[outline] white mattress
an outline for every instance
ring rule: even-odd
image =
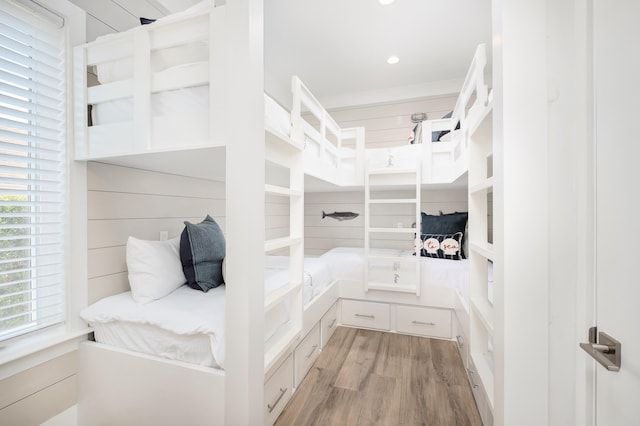
[[[469,264],[467,259],[459,260],[438,259],[426,257],[420,257],[421,269],[421,284],[428,286],[447,287],[459,290],[463,296],[468,297],[469,277]],[[397,256],[408,257],[406,262],[399,262],[384,260],[372,260],[369,272],[369,281],[386,283],[407,284],[414,282],[415,278],[415,267],[413,261],[413,251],[390,249],[370,249],[370,256]],[[339,247],[330,250],[321,256],[329,264],[332,276],[336,279],[344,279],[362,281],[364,276],[364,249],[358,248]]]

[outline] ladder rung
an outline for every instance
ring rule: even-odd
[[[374,204],[401,204],[416,203],[418,199],[414,198],[410,198],[412,199],[371,199],[370,198],[369,203]]]
[[[369,169],[368,172],[371,175],[398,174],[403,174],[416,173],[418,172],[417,168],[394,168],[388,167],[390,168],[381,168]]]
[[[289,295],[298,290],[302,288],[302,284],[300,283],[289,282],[288,284],[281,287],[265,296],[265,311],[268,311],[278,305],[278,303],[287,298]]]
[[[303,240],[300,238],[282,237],[284,238],[280,238],[269,240],[264,241],[264,251],[267,252],[272,251],[283,248],[292,246],[301,242]]]
[[[418,259],[414,256],[383,256],[369,255],[368,258],[369,260],[382,261],[403,262],[408,262],[412,261],[414,262]]]
[[[414,233],[416,232],[416,228],[368,228],[367,231],[371,233]]]
[[[271,194],[287,196],[295,196],[297,197],[302,196],[302,191],[295,190],[288,188],[269,184],[265,184],[265,192]]]
[[[405,285],[391,284],[380,282],[369,282],[367,286],[369,290],[375,290],[392,291],[399,292],[416,293],[417,289],[415,285]]]

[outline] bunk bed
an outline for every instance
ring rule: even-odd
[[[157,171],[224,181],[227,164],[225,152],[230,129],[224,124],[230,114],[242,114],[225,108],[224,76],[217,65],[231,57],[219,33],[225,18],[209,0],[186,11],[122,33],[111,35],[74,49],[75,159],[81,161],[99,161]],[[416,184],[452,182],[466,171],[466,140],[463,132],[453,132],[449,141],[413,144],[391,150],[365,150],[363,128],[341,129],[297,76],[292,78],[293,107],[290,113],[264,93],[265,129],[265,162],[286,170],[287,178],[265,182],[264,193],[288,198],[291,206],[290,235],[264,242],[266,278],[272,283],[265,293],[264,308],[267,315],[274,310],[280,319],[265,337],[264,422],[273,423],[339,322],[338,298],[357,295],[348,292],[354,279],[337,276],[331,268],[335,252],[317,258],[303,259],[304,174],[340,186],[364,186],[370,169],[380,167],[401,168],[408,159],[420,158]],[[109,345],[85,341],[80,351],[79,386],[79,417],[86,423],[110,421],[148,422],[150,411],[165,424],[223,424],[225,419],[226,377],[224,368],[224,334],[229,332],[223,321],[213,321],[216,325],[191,343],[205,349],[206,355],[178,353],[185,338],[169,343],[174,353],[161,358],[157,350],[111,340]],[[469,75],[451,118],[423,122],[423,134],[454,129],[455,123],[471,121],[484,99]],[[128,306],[136,308],[130,294],[115,289],[104,294],[114,294],[86,310],[88,322],[98,324],[92,310],[112,304],[111,313]],[[216,318],[224,317],[224,288],[210,289],[211,306],[218,306]],[[434,296],[437,290],[427,292],[432,307],[453,308],[449,288],[446,295]],[[118,333],[97,324],[95,331],[97,341]],[[181,287],[172,294],[189,304],[193,294]],[[171,298],[152,302],[160,313],[172,306]],[[95,71],[100,84],[89,88],[86,70]],[[131,401],[123,391],[149,395],[144,401]],[[172,388],[167,397],[160,388]],[[476,103],[468,107],[474,92]],[[407,183],[390,179],[389,184]],[[213,334],[218,345],[211,346]],[[288,255],[278,256],[283,249]]]

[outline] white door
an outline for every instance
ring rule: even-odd
[[[593,32],[595,132],[596,254],[596,315],[597,329],[610,335],[621,343],[621,368],[619,372],[608,371],[601,365],[596,365],[595,417],[598,426],[615,426],[640,425],[640,0],[593,0]]]

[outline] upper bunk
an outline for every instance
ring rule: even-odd
[[[100,161],[158,171],[225,181],[225,147],[233,130],[227,126],[229,114],[243,114],[228,108],[229,93],[225,89],[225,64],[233,60],[233,54],[224,44],[224,6],[215,6],[213,1],[206,1],[185,11],[127,31],[102,37],[74,49],[74,85],[75,159]],[[367,167],[402,167],[418,158],[423,184],[446,184],[454,182],[467,172],[467,138],[464,133],[487,105],[487,91],[483,74],[486,61],[484,46],[479,45],[450,118],[421,121],[422,135],[430,135],[434,132],[449,131],[449,138],[436,143],[426,140],[391,148],[367,149],[364,138],[364,128],[341,128],[298,77],[292,77],[292,108],[289,112],[264,93],[265,131],[267,160],[291,151],[303,151],[303,172],[316,180],[340,187],[362,187]],[[90,85],[87,71],[97,74],[98,85]]]

